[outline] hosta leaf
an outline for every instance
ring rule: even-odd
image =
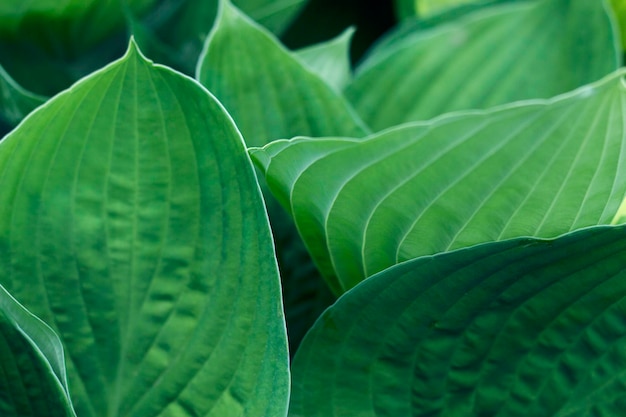
[[[45,97],[33,94],[27,91],[17,84],[6,72],[0,64],[0,118],[6,123],[11,126],[17,125],[27,114],[46,101]]]
[[[92,75],[38,109],[0,143],[0,280],[17,299],[57,330],[67,350],[70,386],[78,415],[83,416],[284,416],[288,391],[288,359],[278,277],[269,228],[255,176],[240,135],[223,107],[195,81],[145,60],[132,43],[125,57]]]
[[[131,17],[131,30],[145,54],[153,59],[170,66],[187,74],[193,74],[206,37],[212,28],[217,11],[218,0],[161,0],[159,5],[146,14]]]
[[[481,245],[471,248],[410,261],[377,274],[347,293],[321,317],[303,342],[294,360],[291,416],[444,416],[448,417],[491,416],[507,417],[520,416],[549,417],[620,416],[626,403],[626,322],[622,319],[626,313],[626,228],[605,226],[579,231],[555,240],[518,239]]]
[[[0,284],[0,412],[3,417],[75,417],[68,391],[62,343],[52,329],[24,308]]]
[[[375,131],[404,122],[428,119],[447,112],[465,109],[484,108],[523,99],[551,97],[599,79],[621,66],[619,42],[605,1],[571,0],[542,0],[533,2],[505,5],[476,12],[453,23],[427,31],[418,31],[390,47],[369,56],[357,70],[353,82],[346,90],[346,94],[362,117]]]
[[[398,16],[401,18],[405,18],[415,16],[415,15],[424,16],[439,12],[446,9],[469,3],[480,3],[480,0],[395,0],[395,4]]]
[[[524,236],[553,237],[581,227],[611,223],[626,193],[626,87],[622,70],[598,82],[551,100],[540,100],[479,112],[457,113],[428,122],[416,123],[388,130],[365,139],[325,138],[278,141],[263,148],[251,150],[253,157],[264,171],[271,190],[292,214],[303,238],[335,292],[346,290],[372,274],[404,260],[485,242]]]
[[[306,4],[308,0],[233,0],[234,4],[252,18],[274,33],[281,34],[288,26]]]
[[[339,92],[350,82],[352,76],[349,52],[350,48],[350,43],[354,33],[355,29],[350,27],[337,37],[321,44],[316,44],[296,51],[295,54],[308,68],[312,70]]]
[[[218,97],[230,112],[249,146],[263,145],[274,139],[292,137],[299,134],[315,136],[335,135],[363,136],[366,130],[342,96],[306,67],[288,51],[267,31],[253,22],[227,1],[223,0],[215,27],[208,39],[198,67],[197,79]]]
[[[618,23],[619,29],[621,36],[621,41],[622,49],[626,52],[626,2],[619,0],[611,0],[611,4]]]

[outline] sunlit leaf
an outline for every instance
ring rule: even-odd
[[[237,129],[223,107],[195,81],[144,59],[132,43],[125,56],[40,107],[0,143],[0,280],[14,296],[57,331],[67,351],[71,393],[79,416],[284,416],[288,394],[288,358],[278,276],[269,227],[254,172]]]
[[[316,44],[296,51],[295,54],[307,67],[316,73],[329,84],[336,89],[340,91],[351,81],[352,73],[349,53],[350,47],[350,43],[354,33],[355,29],[350,27],[337,37],[321,44]]]
[[[410,261],[377,274],[347,293],[321,317],[302,343],[293,364],[293,389],[290,415],[294,417],[371,416],[441,416],[452,417],[485,416],[511,417],[620,416],[626,404],[626,322],[622,319],[626,313],[626,228],[604,226],[579,231],[555,240],[520,239],[493,243]]]
[[[64,356],[61,342],[52,329],[30,313],[21,305],[0,285],[0,412],[3,417],[76,417],[70,400],[67,382]]]
[[[482,108],[524,99],[552,97],[597,80],[620,67],[621,55],[619,41],[605,1],[571,0],[543,0],[485,8],[452,23],[425,31],[418,31],[404,35],[404,39],[387,48],[379,48],[358,67],[353,82],[346,90],[346,94],[362,117],[375,131],[409,121],[424,120],[451,111]]]
[[[336,292],[342,292],[369,276],[396,263],[421,256],[486,242],[524,236],[553,237],[578,228],[612,222],[626,194],[626,88],[623,70],[600,81],[551,100],[537,100],[490,110],[454,114],[427,122],[409,124],[362,139],[334,138],[298,138],[288,141],[277,141],[261,149],[252,149],[252,155],[265,174],[271,190],[294,217],[297,226],[314,259]]]

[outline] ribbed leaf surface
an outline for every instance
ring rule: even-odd
[[[541,0],[484,9],[447,25],[405,35],[403,40],[388,48],[380,48],[358,67],[353,83],[346,88],[346,94],[364,120],[375,131],[409,121],[425,120],[450,111],[483,108],[523,99],[548,98],[597,80],[620,67],[620,47],[606,1],[570,0]]]
[[[365,134],[365,128],[342,96],[310,70],[288,51],[267,31],[253,22],[225,0],[221,6],[216,25],[208,39],[198,67],[197,79],[217,96],[232,115],[249,146],[261,146],[275,139],[288,138],[298,135],[323,136],[337,134],[341,135],[360,136]]]
[[[252,150],[253,158],[264,171],[271,190],[291,213],[306,244],[335,291],[351,288],[366,277],[404,260],[485,242],[524,236],[553,237],[581,227],[611,223],[626,193],[626,87],[621,70],[601,81],[549,101],[534,101],[483,112],[459,113],[426,122],[398,127],[364,139],[331,138],[319,139],[298,138],[288,141],[278,141],[261,149]]]
[[[146,61],[132,44],[124,58],[91,75],[32,114],[0,144],[0,279],[16,298],[57,330],[67,350],[71,392],[79,416],[284,416],[288,394],[288,357],[277,270],[268,223],[255,176],[241,137],[223,107],[196,82],[173,71]]]
[[[4,417],[76,417],[69,397],[62,343],[52,329],[24,308],[0,284],[0,414]]]
[[[597,416],[617,417],[623,414],[626,404],[626,289],[626,227],[602,226],[579,231],[555,240],[519,239],[489,244],[410,261],[377,274],[347,293],[321,317],[301,345],[293,364],[293,389],[290,417],[370,416],[419,416],[448,417],[486,416],[580,417]]]

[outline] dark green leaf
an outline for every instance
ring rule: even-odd
[[[471,248],[410,261],[377,274],[347,293],[321,317],[302,343],[293,363],[293,389],[290,415],[294,417],[371,416],[435,416],[456,417],[479,416],[515,417],[519,416],[552,417],[621,416],[626,405],[626,256],[626,226],[588,228],[554,240],[519,239],[481,245]]]
[[[124,58],[89,76],[33,113],[0,144],[0,280],[24,305],[55,328],[66,347],[72,396],[79,416],[278,416],[285,414],[288,395],[288,357],[276,262],[272,248],[271,235],[255,175],[238,131],[221,105],[196,82],[165,67],[150,64],[132,44]]]
[[[21,305],[0,285],[0,414],[4,417],[76,417],[70,400],[67,382],[63,348],[60,340],[50,327],[34,316]]]
[[[365,121],[376,131],[405,122],[428,119],[444,113],[458,110],[484,108],[523,99],[548,98],[597,80],[621,66],[620,44],[605,1],[571,0],[543,0],[535,2],[503,5],[496,8],[485,8],[452,23],[425,31],[417,31],[370,56],[357,69],[353,83],[346,90],[346,94]]]

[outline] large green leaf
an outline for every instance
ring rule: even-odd
[[[0,284],[0,412],[3,417],[75,417],[68,390],[62,343],[52,329],[24,308]]]
[[[249,146],[263,145],[274,139],[287,138],[297,135],[324,136],[336,134],[340,135],[361,136],[366,133],[366,129],[342,96],[309,69],[281,45],[268,31],[256,24],[228,2],[223,0],[216,24],[208,38],[197,71],[197,79],[211,91],[223,103],[235,120]]]
[[[27,91],[20,86],[9,76],[0,64],[0,118],[7,124],[11,126],[17,125],[27,114],[46,101],[45,97],[33,94]]]
[[[374,273],[405,260],[484,242],[524,236],[553,237],[578,228],[611,223],[626,193],[626,88],[623,69],[598,82],[551,100],[537,100],[487,111],[459,113],[425,122],[406,125],[362,139],[334,138],[300,138],[272,143],[264,148],[251,150],[253,157],[265,173],[270,188],[284,206],[290,210],[307,246],[335,292],[342,292]]]
[[[405,36],[404,40],[369,56],[357,69],[353,83],[346,90],[346,94],[365,121],[376,131],[404,122],[428,119],[440,114],[456,110],[482,108],[523,99],[552,97],[601,78],[621,66],[620,47],[606,1],[570,0],[543,0],[535,2],[503,5],[478,11],[452,23],[426,31],[418,31]]]
[[[551,417],[621,416],[626,405],[626,320],[626,227],[603,226],[579,231],[555,240],[518,239],[481,245],[471,248],[410,261],[377,274],[347,293],[321,317],[302,343],[293,363],[293,388],[290,415],[294,417],[369,416],[439,416],[452,417],[485,416],[511,417],[516,416]]]
[[[269,227],[256,179],[240,135],[223,107],[195,81],[144,59],[132,43],[125,56],[40,107],[0,143],[0,280],[32,312],[53,326],[66,346],[71,391],[79,416],[284,416],[288,394],[288,358],[278,276]]]

